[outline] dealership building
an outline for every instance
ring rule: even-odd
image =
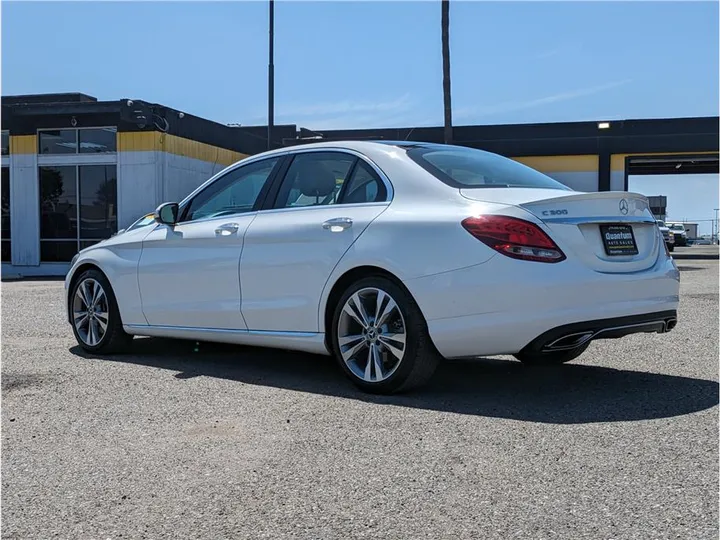
[[[311,131],[292,125],[274,126],[272,143],[268,146],[266,126],[227,126],[168,107],[135,99],[100,101],[85,94],[44,94],[2,97],[2,187],[1,255],[3,277],[64,275],[77,251],[112,235],[165,201],[178,201],[218,171],[244,157],[272,148],[328,140],[407,140],[443,142],[442,127],[390,129]],[[454,143],[487,150],[510,157],[541,171],[578,191],[627,190],[629,174],[718,173],[718,117],[454,127]]]

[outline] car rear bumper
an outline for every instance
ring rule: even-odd
[[[673,310],[647,314],[596,320],[570,324],[551,329],[536,338],[524,348],[522,352],[537,353],[550,353],[560,351],[572,350],[596,339],[614,339],[637,333],[666,333],[672,331],[677,323],[677,312]]]
[[[449,358],[518,353],[552,331],[574,325],[582,331],[593,331],[592,339],[617,336],[621,331],[609,332],[620,318],[651,324],[626,329],[626,333],[667,330],[667,320],[674,319],[679,301],[679,272],[672,259],[662,254],[654,266],[646,271],[627,274],[600,274],[576,264],[568,264],[562,269],[557,265],[519,262],[498,255],[484,264],[443,274],[410,280],[406,284],[426,317],[431,338],[440,353]]]

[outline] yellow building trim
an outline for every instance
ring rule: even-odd
[[[555,172],[598,172],[598,155],[559,155],[557,156],[542,156],[520,157],[513,157],[512,159],[544,173]]]
[[[17,136],[10,136],[10,154],[37,154],[38,150],[37,143],[37,135],[19,135]]]
[[[615,172],[619,171],[624,173],[625,167],[625,159],[628,157],[634,157],[638,156],[647,157],[677,156],[690,155],[718,155],[718,152],[712,151],[704,151],[702,152],[671,152],[649,153],[621,154],[615,154],[611,156],[611,170]]]
[[[160,150],[160,133],[152,131],[146,132],[121,132],[117,133],[117,147],[119,152],[128,151],[155,151]]]
[[[225,165],[229,165],[249,156],[242,153],[187,139],[171,135],[165,135],[162,149],[167,152],[178,155],[197,159],[208,162],[219,163]]]
[[[249,155],[172,135],[155,132],[119,132],[118,137],[118,151],[162,151],[199,160],[226,165],[230,165]]]

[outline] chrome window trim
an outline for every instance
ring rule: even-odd
[[[386,196],[384,201],[376,201],[369,203],[356,203],[323,205],[323,208],[334,207],[341,208],[372,205],[387,205],[393,200],[394,194],[393,186],[386,174],[368,157],[363,153],[350,149],[332,146],[328,147],[312,148],[300,147],[252,156],[239,161],[218,172],[183,199],[179,204],[182,213],[182,207],[203,190],[222,177],[240,168],[268,159],[281,158],[285,156],[316,152],[335,152],[348,154],[364,161],[378,176],[385,186],[386,190]],[[234,216],[283,211],[298,210],[305,208],[317,208],[317,206],[307,206],[309,207],[281,208],[271,208],[254,211],[223,215],[222,218],[229,218]],[[175,225],[183,225],[208,221],[217,217],[212,217],[196,220],[179,222]],[[282,177],[281,182],[286,179]]]
[[[392,183],[384,172],[366,155],[358,151],[338,146],[332,146],[313,148],[304,148],[302,146],[287,151],[287,155],[318,152],[336,152],[348,154],[364,161],[379,177],[385,186],[386,190],[386,196],[384,201],[373,201],[377,203],[391,202],[394,197],[394,191]],[[357,206],[354,204],[346,205],[326,205],[329,206]]]

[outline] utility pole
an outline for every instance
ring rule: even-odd
[[[444,113],[444,140],[445,144],[452,144],[453,140],[452,125],[451,90],[450,65],[449,38],[449,0],[441,0],[442,59],[443,75],[443,91]]]
[[[268,116],[267,139],[267,148],[269,151],[272,147],[272,133],[274,121],[274,0],[269,0],[269,42],[268,87]]]
[[[720,223],[718,223],[718,212],[720,209],[717,208],[713,210],[715,211],[712,230],[713,228],[713,234],[712,243],[715,244],[719,242],[718,235],[719,233],[720,235]]]

